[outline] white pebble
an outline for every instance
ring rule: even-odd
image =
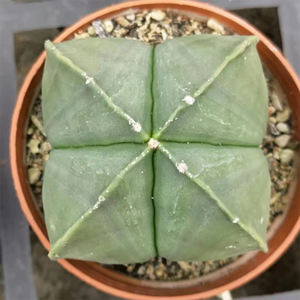
[[[195,100],[192,96],[188,95],[182,100],[185,102],[189,105],[193,105],[195,102]]]
[[[288,124],[284,123],[278,123],[276,126],[276,127],[280,132],[284,133],[288,133],[290,132],[290,128]]]
[[[184,163],[183,162],[181,163],[177,166],[177,168],[179,172],[184,174],[184,172],[185,174],[188,168],[188,166]]]
[[[286,134],[282,134],[284,135],[281,135],[276,138],[275,138],[274,142],[281,148],[282,148],[286,147],[289,142],[291,138],[291,136]]]
[[[208,27],[214,30],[219,33],[224,34],[225,32],[224,27],[219,23],[213,19],[208,19],[207,24]]]

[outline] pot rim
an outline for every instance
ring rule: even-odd
[[[296,92],[300,94],[300,82],[295,72],[276,46],[271,43],[264,35],[241,18],[218,7],[205,3],[190,1],[178,0],[142,0],[140,1],[130,1],[108,7],[95,12],[83,18],[68,28],[55,39],[54,42],[60,42],[67,39],[75,32],[81,28],[85,27],[93,20],[99,18],[108,18],[119,14],[129,9],[163,9],[167,8],[185,12],[191,12],[200,15],[204,15],[208,17],[214,16],[217,20],[224,24],[230,23],[238,28],[241,34],[245,33],[256,35],[260,41],[258,47],[265,47],[269,53],[274,55],[281,68],[286,70],[295,86]],[[114,287],[98,280],[79,269],[75,266],[72,260],[64,259],[57,261],[67,270],[82,280],[99,289],[116,296],[134,300],[149,299],[158,299],[163,300],[170,299],[185,300],[212,297],[225,291],[234,289],[244,284],[259,275],[269,267],[279,258],[295,239],[300,229],[300,214],[282,243],[265,255],[265,259],[253,269],[240,276],[236,279],[225,284],[205,291],[189,294],[162,296],[158,294],[149,295],[143,294],[139,294]],[[36,216],[28,203],[32,202],[32,197],[26,196],[21,182],[21,178],[24,173],[20,172],[20,163],[18,163],[17,140],[19,130],[18,125],[25,96],[35,77],[42,68],[46,57],[45,51],[42,53],[28,73],[20,90],[12,119],[10,139],[11,169],[16,192],[22,209],[28,221],[40,240],[44,247],[49,251],[50,245],[48,238],[36,220]],[[300,198],[300,187],[298,188],[297,194],[295,194],[293,201],[299,202]],[[300,112],[296,112],[296,118],[300,120]],[[297,133],[300,133],[300,127],[298,123]],[[174,282],[174,287],[176,286],[176,282]],[[86,265],[91,264],[87,262]]]

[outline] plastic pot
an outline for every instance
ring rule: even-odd
[[[58,261],[64,268],[82,280],[96,288],[119,297],[131,299],[180,299],[184,300],[206,298],[219,294],[226,290],[232,290],[255,278],[273,264],[286,250],[298,234],[300,227],[300,185],[298,176],[289,192],[290,204],[285,214],[276,219],[268,233],[269,253],[249,253],[232,263],[210,274],[195,279],[172,282],[158,282],[134,279],[106,268],[96,263],[63,259]],[[277,48],[263,35],[256,29],[240,18],[215,6],[197,2],[169,0],[159,1],[155,0],[127,2],[103,9],[85,17],[69,28],[56,38],[55,43],[70,39],[74,33],[87,26],[95,19],[104,19],[114,17],[129,9],[173,9],[179,11],[187,12],[213,18],[241,35],[256,35],[259,39],[258,49],[261,59],[279,81],[286,94],[296,122],[294,130],[296,140],[300,140],[300,84],[296,74]],[[31,105],[40,88],[41,81],[46,54],[43,52],[31,69],[26,77],[18,97],[12,120],[10,147],[12,173],[15,187],[22,208],[31,226],[46,249],[49,250],[50,246],[43,217],[36,205],[27,177],[27,172],[25,164],[26,134],[25,130],[28,122]]]

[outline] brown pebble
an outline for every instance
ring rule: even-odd
[[[129,27],[130,25],[130,23],[126,18],[122,17],[118,17],[117,19],[116,17],[116,22],[123,27]]]

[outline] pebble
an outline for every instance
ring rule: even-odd
[[[76,39],[80,39],[89,38],[90,37],[88,33],[84,33],[78,34],[75,33],[74,38]]]
[[[224,34],[225,34],[225,31],[223,26],[219,23],[213,19],[208,19],[207,24],[208,27],[214,30],[219,33]]]
[[[127,19],[130,21],[134,21],[136,18],[135,14],[130,14],[126,16],[126,20]]]
[[[281,102],[277,94],[273,91],[270,96],[272,103],[274,107],[277,111],[282,111],[283,109]]]
[[[42,123],[35,115],[32,115],[31,118],[32,123],[36,126],[39,131],[45,136],[46,136]]]
[[[289,108],[285,108],[283,111],[277,112],[276,117],[277,122],[282,123],[283,123],[289,120],[290,116],[290,110]]]
[[[162,11],[160,10],[156,10],[158,11],[153,11],[149,14],[152,19],[156,21],[161,21],[165,18],[166,14]]]
[[[276,193],[271,197],[270,201],[270,205],[272,205],[277,202],[280,198],[281,197],[281,193]]]
[[[32,154],[36,154],[40,152],[39,146],[40,142],[41,141],[37,140],[31,139],[27,144],[27,146]]]
[[[183,261],[179,261],[177,262],[180,267],[183,271],[188,272],[190,269],[188,263],[187,263]]]
[[[120,18],[116,18],[116,22],[123,27],[129,27],[131,24],[130,23],[127,19],[123,17],[118,17]]]
[[[280,134],[280,132],[277,128],[273,123],[270,123],[268,124],[270,132],[274,135],[276,135],[276,136]]]
[[[147,275],[149,276],[153,274],[154,273],[154,269],[153,265],[148,265],[146,272]]]
[[[163,277],[162,276],[164,272],[165,271],[161,268],[159,268],[155,270],[155,275],[159,277]]]
[[[106,20],[103,22],[105,30],[109,33],[110,33],[112,32],[114,28],[113,24],[111,20]]]
[[[278,123],[276,126],[276,127],[280,132],[285,133],[290,133],[290,128],[288,124],[284,123]]]
[[[49,142],[44,142],[42,143],[40,149],[41,147],[41,152],[49,152],[52,148],[52,147]]]
[[[280,161],[284,164],[288,164],[293,160],[294,156],[294,151],[289,149],[283,149],[280,153]]]
[[[27,131],[27,135],[32,135],[34,131],[34,130],[31,126]]]
[[[88,34],[91,36],[96,36],[97,35],[94,27],[93,26],[89,26],[88,29]]]
[[[269,106],[268,108],[268,112],[269,116],[273,115],[276,111],[276,110],[273,106]]]
[[[30,184],[34,184],[38,181],[41,174],[41,171],[37,168],[33,167],[35,168],[30,168],[28,171],[29,182]]]
[[[275,117],[269,117],[269,122],[274,124],[278,122],[277,121]]]
[[[290,140],[291,140],[291,136],[286,134],[282,134],[284,135],[281,135],[275,138],[274,142],[281,148],[282,148],[286,147]]]
[[[127,272],[129,273],[133,273],[132,272],[135,266],[133,263],[133,265],[129,265],[127,268]]]
[[[137,270],[138,275],[145,275],[146,271],[146,268],[143,264],[138,270],[138,272]]]

